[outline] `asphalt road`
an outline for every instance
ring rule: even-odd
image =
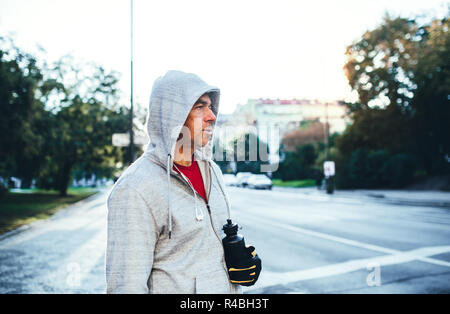
[[[307,195],[290,190],[270,192],[232,188],[230,194],[235,220],[242,223],[243,228],[240,232],[246,237],[247,241],[256,247],[263,261],[264,270],[261,274],[259,282],[252,288],[244,289],[249,293],[450,293],[450,209],[429,207],[394,205],[364,198],[344,197],[336,195],[317,194]]]
[[[450,208],[400,205],[363,198],[334,195],[299,193],[293,189],[262,191],[228,187],[234,220],[240,224],[248,245],[254,245],[263,262],[263,271],[257,284],[243,290],[247,293],[450,293]],[[17,231],[0,237],[0,293],[103,293],[105,289],[104,276],[104,253],[106,237],[106,199],[109,191],[105,191],[59,212],[50,219],[32,224]]]

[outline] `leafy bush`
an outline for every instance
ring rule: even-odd
[[[383,170],[383,174],[386,179],[388,187],[395,188],[400,188],[405,186],[413,181],[414,174],[417,168],[415,159],[412,155],[406,154],[396,154],[391,157],[387,162]]]
[[[308,144],[306,145],[298,146],[295,152],[284,151],[285,158],[280,164],[277,172],[274,173],[274,177],[280,179],[284,181],[297,180],[301,180],[314,179],[317,175],[317,171],[314,167],[315,162],[317,158],[318,154],[316,147],[312,144]]]
[[[0,184],[0,199],[1,199],[7,194],[8,190],[4,185]]]
[[[401,153],[393,155],[384,150],[376,150],[372,151],[360,148],[354,151],[347,162],[343,160],[341,169],[337,173],[337,184],[339,188],[401,188],[413,182],[414,174],[417,169],[416,161],[413,155]]]

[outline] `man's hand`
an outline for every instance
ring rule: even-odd
[[[261,260],[256,253],[254,246],[250,246],[246,248],[249,256],[246,256],[242,259],[237,262],[235,266],[227,265],[230,279],[231,283],[238,284],[245,286],[251,286],[255,284],[258,279],[260,273],[262,268],[261,264]]]

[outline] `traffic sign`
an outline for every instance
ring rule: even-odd
[[[128,133],[115,133],[117,134],[113,134],[112,141],[113,146],[120,147],[126,147],[130,145],[130,134]],[[134,142],[135,145],[139,146],[143,146],[147,144],[148,144],[149,140],[147,135],[143,133],[135,133]]]
[[[334,176],[335,174],[335,162],[333,161],[325,161],[324,164],[324,173],[326,177]]]

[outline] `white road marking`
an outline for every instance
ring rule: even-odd
[[[426,247],[404,252],[388,255],[363,259],[358,259],[340,263],[303,270],[280,273],[267,271],[263,271],[260,276],[259,281],[252,289],[260,288],[270,286],[281,284],[285,285],[292,282],[315,279],[344,274],[363,269],[366,269],[368,265],[377,265],[383,266],[406,263],[429,256],[450,252],[450,246],[438,246],[434,247]],[[444,262],[445,266],[450,267],[450,263]]]
[[[269,224],[273,226],[287,230],[312,236],[336,242],[365,249],[379,252],[389,254],[401,254],[405,252],[401,251],[387,248],[358,241],[348,239],[319,232],[310,230],[303,228],[282,223],[271,220],[262,219],[258,217],[252,216],[241,212],[239,215],[247,216],[249,220],[258,220],[264,224]],[[425,262],[442,266],[450,267],[450,263],[447,262],[418,255],[416,259]],[[429,254],[425,256],[436,255],[434,254]]]
[[[333,196],[321,194],[317,194],[311,193],[312,194],[299,193],[295,190],[291,191],[280,191],[274,190],[270,191],[270,194],[267,194],[268,192],[264,190],[257,190],[249,189],[243,190],[240,188],[229,188],[230,192],[234,190],[232,189],[236,189],[236,192],[240,193],[244,192],[249,195],[260,196],[265,196],[269,195],[272,197],[276,196],[282,199],[289,197],[300,200],[306,200],[324,202],[329,202],[349,204],[364,204],[368,200],[349,198],[334,195]]]
[[[239,215],[246,216],[248,220],[256,220],[263,224],[266,224],[286,230],[311,236],[352,246],[379,252],[389,254],[387,255],[372,258],[360,259],[314,268],[304,270],[285,272],[282,273],[278,272],[262,271],[259,281],[252,289],[254,289],[281,284],[287,284],[291,282],[314,279],[343,274],[366,268],[369,265],[375,263],[381,266],[405,263],[416,260],[441,266],[450,267],[450,263],[442,260],[433,259],[428,257],[429,256],[450,252],[450,245],[441,246],[425,247],[409,251],[401,251],[335,236],[275,221],[253,216],[240,212]]]

